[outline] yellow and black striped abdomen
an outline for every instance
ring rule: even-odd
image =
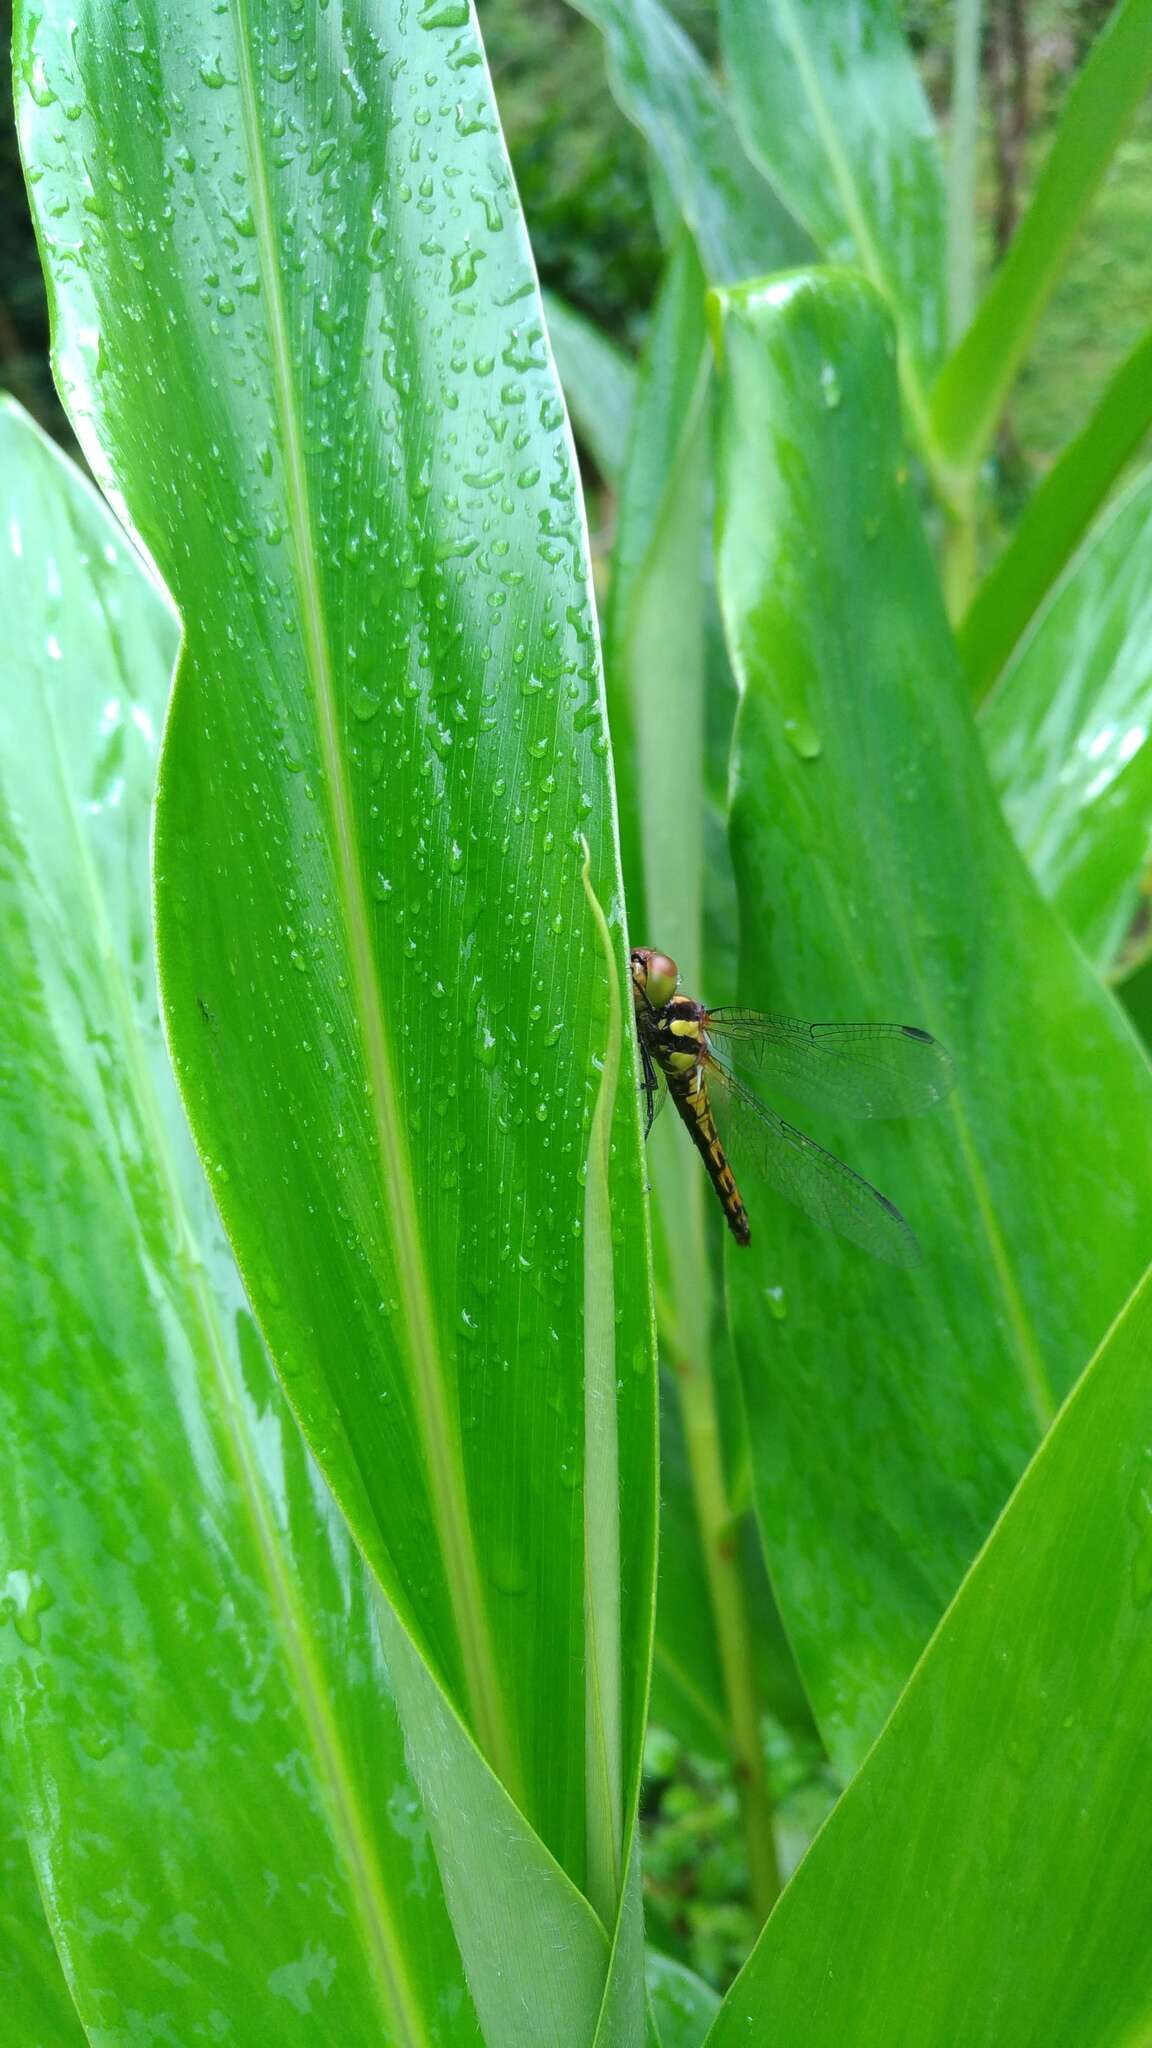
[[[738,1244],[745,1246],[750,1243],[750,1230],[746,1211],[715,1126],[709,1099],[705,1069],[697,1067],[687,1074],[668,1075],[668,1086],[679,1113],[700,1153],[726,1215],[729,1227]]]

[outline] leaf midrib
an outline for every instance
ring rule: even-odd
[[[473,1715],[482,1749],[515,1797],[519,1779],[488,1627],[458,1441],[452,1422],[401,1110],[376,972],[371,919],[357,847],[355,812],[341,741],[339,710],[310,510],[308,481],[284,300],[278,263],[272,202],[251,59],[247,0],[232,0],[244,137],[251,173],[251,199],[257,258],[268,322],[275,414],[284,461],[286,507],[296,588],[335,852],[336,877],[352,973],[351,977],[368,1079],[384,1212],[389,1219],[397,1287],[413,1379],[416,1415],[426,1462],[447,1586]]]

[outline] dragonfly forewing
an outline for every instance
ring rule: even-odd
[[[802,1105],[856,1118],[890,1118],[923,1112],[948,1095],[954,1080],[951,1058],[939,1041],[917,1027],[883,1023],[813,1023],[777,1014],[734,1008],[720,1008],[707,1012],[706,1034],[736,1067],[752,1068],[758,1077]]]

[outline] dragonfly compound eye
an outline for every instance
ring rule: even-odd
[[[679,981],[679,971],[674,960],[658,951],[648,951],[647,958],[646,992],[650,1003],[656,1010],[662,1008],[676,992]]]

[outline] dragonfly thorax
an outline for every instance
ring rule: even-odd
[[[685,1074],[702,1065],[706,1057],[706,1047],[704,1038],[705,1008],[688,997],[675,995],[654,1017],[653,1048],[656,1057],[667,1074]]]

